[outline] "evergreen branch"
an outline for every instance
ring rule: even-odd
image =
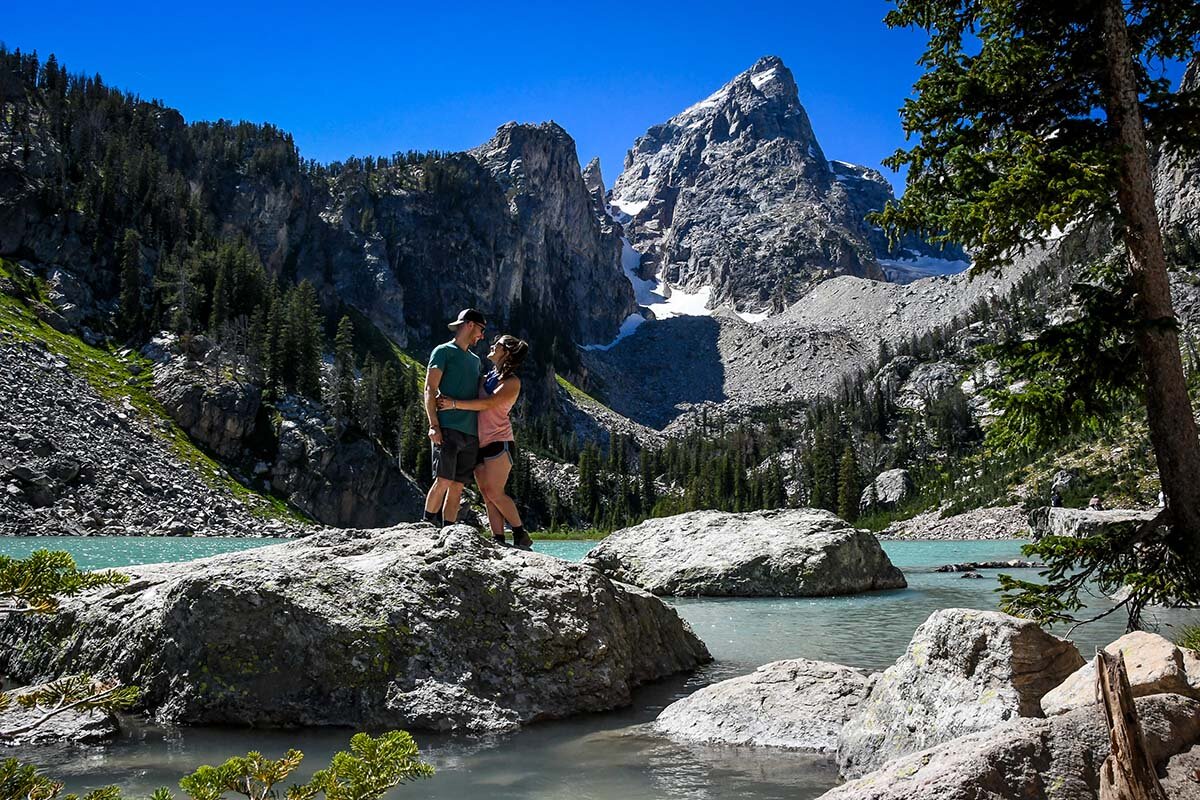
[[[80,675],[59,679],[35,690],[15,697],[21,707],[39,710],[42,714],[27,724],[9,729],[0,729],[0,737],[9,738],[24,734],[41,726],[54,717],[71,710],[100,710],[112,713],[129,708],[137,700],[138,688],[126,686],[118,682],[100,682],[88,676]],[[12,693],[4,693],[7,702],[0,704],[0,710],[11,705]]]

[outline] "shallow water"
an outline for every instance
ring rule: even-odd
[[[949,607],[996,608],[995,570],[978,580],[932,571],[939,564],[1018,557],[1020,542],[884,542],[884,549],[907,576],[909,588],[840,598],[674,599],[669,601],[707,644],[716,661],[691,676],[677,676],[637,690],[631,708],[535,725],[508,736],[484,740],[417,733],[422,756],[439,771],[433,779],[393,790],[392,797],[465,798],[571,798],[582,800],[653,798],[795,798],[815,797],[836,783],[836,771],[825,758],[770,750],[681,745],[650,733],[645,726],[669,703],[715,681],[746,673],[767,661],[797,657],[825,659],[871,669],[883,669],[902,653],[914,630],[934,609]],[[202,763],[215,763],[254,748],[276,758],[291,746],[305,751],[306,761],[294,777],[302,781],[348,743],[352,730],[249,731],[242,729],[163,729],[147,726],[128,731],[120,741],[97,747],[59,746],[0,751],[0,758],[13,755],[39,764],[75,792],[115,783],[137,796],[159,786],[175,787],[178,778]],[[97,568],[189,558],[269,544],[272,540],[101,538],[0,539],[0,554],[22,556],[39,547],[71,550],[82,567]],[[1085,656],[1123,632],[1119,613],[1081,629],[1073,636]],[[596,542],[538,541],[536,551],[578,561]],[[1179,614],[1163,622],[1179,623]]]

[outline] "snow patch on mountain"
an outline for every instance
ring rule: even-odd
[[[966,260],[937,258],[932,256],[918,254],[913,251],[905,251],[905,257],[897,259],[878,259],[889,281],[901,284],[906,284],[926,277],[956,275],[970,268],[970,262]]]

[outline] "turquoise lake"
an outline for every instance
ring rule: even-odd
[[[674,599],[668,600],[707,644],[716,661],[694,674],[668,679],[638,690],[631,708],[535,725],[505,737],[482,739],[415,733],[424,758],[438,769],[435,778],[395,789],[389,797],[506,800],[510,798],[572,798],[576,800],[632,800],[636,798],[812,798],[836,784],[836,770],[826,759],[775,750],[682,745],[650,733],[646,726],[667,704],[713,682],[749,672],[764,663],[783,658],[804,657],[834,661],[873,670],[883,669],[902,653],[916,627],[935,609],[950,607],[996,609],[995,570],[978,580],[932,571],[940,564],[1020,557],[1020,541],[920,542],[883,542],[890,559],[905,572],[909,588],[840,598]],[[162,785],[175,789],[178,778],[203,763],[216,763],[254,748],[276,758],[291,746],[303,750],[307,758],[294,777],[303,780],[349,742],[351,729],[260,731],[237,729],[168,729],[132,724],[118,741],[100,746],[49,746],[0,751],[0,757],[15,756],[34,762],[78,792],[114,783],[136,797]],[[0,538],[0,554],[21,557],[40,547],[70,550],[80,565],[92,569],[192,558],[271,544],[271,539]],[[1072,636],[1085,656],[1123,633],[1123,619],[1118,614],[1079,629]],[[534,550],[574,561],[579,560],[596,542],[538,541]],[[1163,612],[1160,631],[1170,638],[1174,625],[1198,621],[1195,612]],[[1096,599],[1097,611],[1108,602]]]

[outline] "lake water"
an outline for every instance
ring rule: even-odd
[[[837,783],[836,769],[824,758],[771,750],[681,745],[648,732],[647,726],[667,704],[717,680],[744,674],[769,661],[798,657],[829,660],[870,669],[883,669],[902,653],[916,627],[935,609],[950,607],[996,608],[995,571],[980,580],[932,571],[939,564],[1019,557],[1020,541],[979,542],[883,542],[886,552],[906,574],[909,588],[840,598],[800,599],[674,599],[669,601],[707,644],[716,661],[692,675],[671,678],[637,690],[631,708],[531,726],[515,734],[488,740],[416,733],[423,757],[438,769],[435,778],[395,789],[390,797],[507,800],[511,798],[568,798],[575,800],[633,800],[641,798],[743,798],[800,800],[818,795]],[[255,731],[240,729],[168,729],[137,725],[116,742],[100,746],[52,746],[0,751],[0,757],[15,756],[36,763],[77,792],[116,783],[137,797],[160,785],[175,789],[178,778],[203,763],[216,763],[254,749],[276,758],[291,746],[303,750],[307,758],[293,778],[303,780],[349,742],[350,729]],[[270,544],[270,539],[0,538],[0,554],[22,557],[38,547],[70,550],[83,568],[99,568],[191,558]],[[1123,633],[1121,614],[1079,629],[1073,637],[1085,656]],[[578,561],[596,542],[538,541],[536,551]],[[1186,618],[1176,614],[1159,622],[1177,624]]]

